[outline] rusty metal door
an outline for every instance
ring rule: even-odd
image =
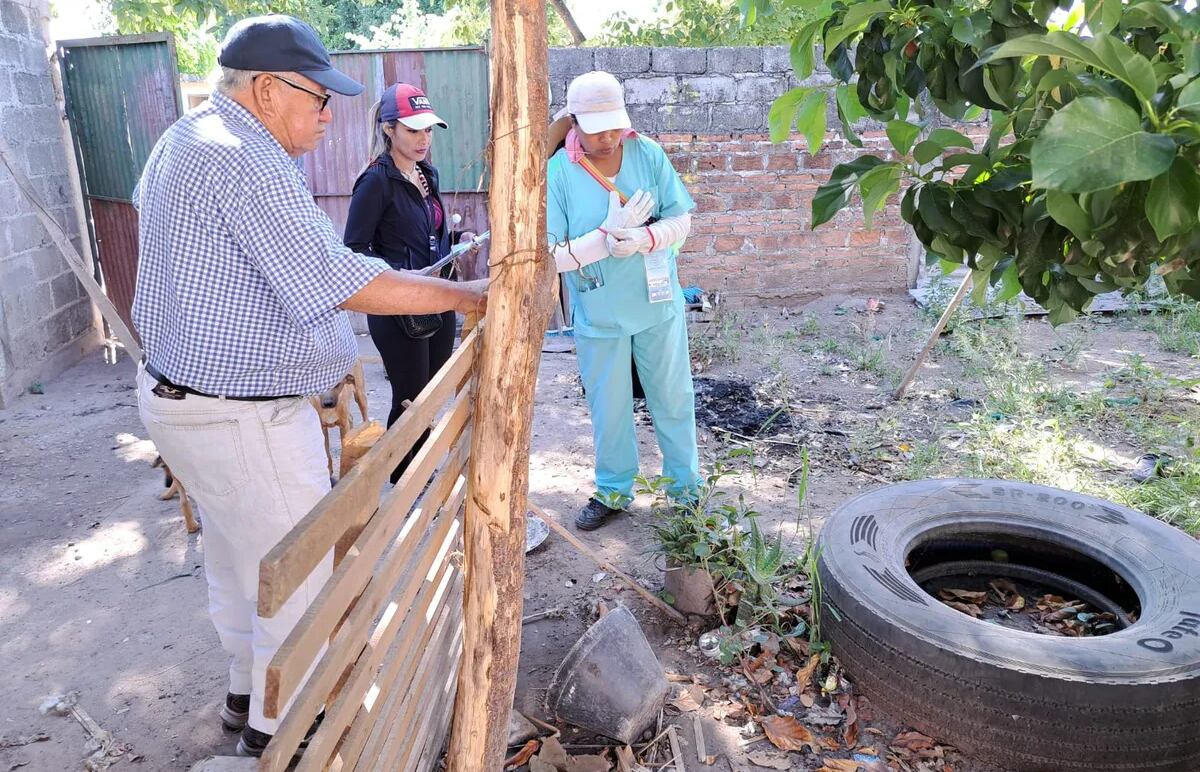
[[[81,177],[88,226],[105,289],[128,326],[132,329],[131,310],[137,271],[137,214],[132,204],[132,194],[148,156],[162,133],[182,114],[173,37],[167,33],[60,41],[58,47],[67,115]]]

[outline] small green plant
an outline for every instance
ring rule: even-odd
[[[780,535],[764,533],[758,521],[759,514],[740,495],[734,503],[719,484],[734,473],[731,455],[708,466],[694,498],[673,500],[663,479],[638,478],[638,492],[654,496],[652,529],[657,539],[656,551],[665,556],[668,565],[707,571],[721,621],[720,648],[722,661],[729,663],[765,635],[785,639],[816,635],[807,615],[811,596],[808,581],[802,574],[803,564],[787,551]],[[798,502],[802,512],[808,484],[806,451]]]
[[[734,363],[738,361],[743,344],[743,332],[741,328],[740,318],[736,312],[724,310],[722,306],[718,306],[713,321],[704,327],[703,331],[693,335],[690,342],[691,358],[696,372],[702,372],[719,363]]]

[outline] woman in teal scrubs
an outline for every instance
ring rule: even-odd
[[[693,497],[699,480],[694,398],[683,296],[675,268],[679,247],[690,231],[690,211],[696,206],[659,144],[632,131],[619,82],[609,73],[593,72],[578,76],[568,88],[567,105],[572,125],[565,144],[548,162],[547,234],[558,270],[566,275],[571,299],[577,356],[592,418],[595,449],[595,493],[576,518],[576,527],[588,531],[604,524],[628,505],[639,468],[633,417],[631,357],[636,364],[663,457],[663,476],[670,479],[668,491],[679,500]]]

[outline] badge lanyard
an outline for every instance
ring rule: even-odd
[[[673,294],[669,263],[670,254],[668,249],[660,249],[644,255],[645,274],[648,288],[648,299],[650,304],[671,301]],[[628,197],[616,187],[611,180],[600,172],[585,155],[580,161],[580,166],[606,190],[616,192],[623,207],[628,201]],[[585,280],[589,283],[588,289],[594,289],[599,285],[594,277],[584,275]]]

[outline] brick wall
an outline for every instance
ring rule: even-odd
[[[636,129],[660,141],[697,202],[692,235],[685,246],[680,268],[682,282],[720,291],[730,301],[781,300],[832,291],[902,289],[916,265],[910,231],[900,218],[896,202],[875,218],[873,230],[865,230],[860,207],[850,207],[816,231],[811,230],[811,198],[833,166],[869,151],[884,153],[891,147],[878,128],[863,124],[865,149],[853,147],[832,130],[821,153],[814,157],[805,152],[803,140],[772,145],[767,135],[767,113],[774,98],[795,86],[831,85],[829,73],[819,70],[802,84],[793,76],[786,47],[689,49],[659,48],[587,49],[551,49],[550,56],[552,111],[564,106],[567,83],[578,74],[594,69],[610,71],[624,83],[628,111]],[[838,127],[831,93],[828,124]]]
[[[84,291],[13,181],[6,167],[0,164],[0,408],[34,383],[50,379],[100,344],[95,313]],[[42,0],[0,0],[0,134],[20,171],[26,175],[50,212],[80,246],[67,167],[67,146],[63,143],[60,113],[56,105],[46,47],[47,3]]]

